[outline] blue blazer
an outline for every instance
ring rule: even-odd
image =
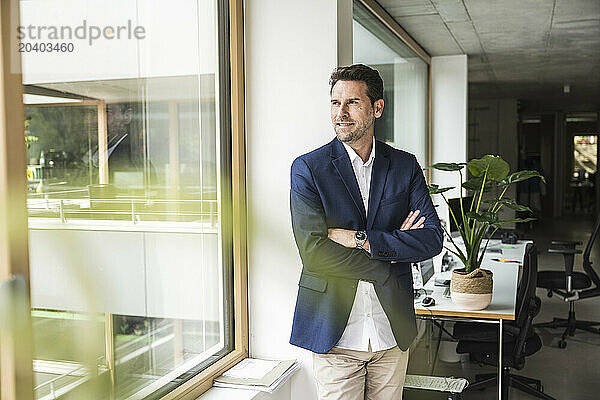
[[[293,232],[303,265],[299,286],[290,343],[317,353],[326,353],[338,342],[347,324],[359,280],[371,281],[389,321],[398,346],[405,351],[417,335],[413,303],[413,287],[410,263],[428,259],[440,253],[442,248],[442,231],[426,185],[421,167],[413,155],[376,140],[367,216],[349,157],[342,143],[336,138],[329,143],[296,159],[291,166],[291,190],[290,201]],[[363,250],[347,248],[327,238],[329,228],[339,228],[367,231],[371,255]],[[402,231],[398,230],[410,210],[420,210],[426,221],[422,229]]]

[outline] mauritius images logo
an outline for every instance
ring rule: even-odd
[[[81,24],[74,27],[67,25],[58,26],[52,25],[29,25],[25,26],[21,25],[17,27],[17,38],[22,42],[37,41],[41,42],[50,41],[63,41],[77,39],[86,40],[90,47],[96,40],[130,40],[134,39],[141,40],[146,38],[146,31],[144,27],[140,25],[134,25],[130,19],[125,25],[106,25],[102,26],[90,24],[85,18]]]

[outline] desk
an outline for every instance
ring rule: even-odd
[[[435,274],[427,283],[424,288],[428,291],[432,291],[431,297],[435,299],[436,305],[429,307],[424,307],[420,304],[424,296],[419,296],[415,301],[414,305],[416,316],[423,319],[440,320],[449,320],[454,321],[467,320],[471,322],[496,323],[499,327],[499,355],[502,355],[502,326],[504,320],[515,320],[516,297],[519,274],[519,264],[515,263],[492,261],[493,258],[500,258],[523,261],[526,245],[532,241],[520,241],[515,245],[502,245],[499,240],[490,241],[488,248],[502,247],[502,253],[486,251],[481,266],[493,272],[493,290],[492,301],[486,309],[478,311],[464,311],[452,303],[451,299],[444,296],[445,287],[435,286],[434,281],[436,277],[450,279],[451,271]],[[498,356],[498,377],[499,399],[501,399],[502,356]]]

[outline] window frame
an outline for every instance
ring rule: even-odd
[[[427,51],[420,46],[376,0],[357,0],[364,6],[383,24],[389,29],[427,64],[428,85],[427,96],[428,96],[427,103],[427,161],[428,165],[432,164],[432,99],[432,84],[431,61],[431,57]],[[432,171],[429,168],[426,172],[427,180],[431,180]]]
[[[9,322],[21,321],[21,325],[14,329],[0,329],[0,398],[7,400],[33,399],[33,343],[30,312],[28,239],[26,197],[26,163],[25,142],[22,135],[15,135],[14,132],[23,132],[24,120],[23,92],[20,57],[11,34],[14,23],[19,17],[19,1],[6,1],[0,8],[0,179],[0,212],[2,223],[0,227],[0,281],[2,294],[15,294],[7,291],[14,287],[9,280],[19,279],[26,285],[22,293],[24,304],[11,315],[0,315],[3,320],[8,317]]]
[[[233,293],[231,323],[234,337],[233,350],[190,379],[163,396],[160,400],[181,400],[194,399],[212,387],[214,378],[249,356],[248,306],[247,240],[246,197],[245,120],[244,30],[244,13],[243,0],[228,0],[228,14],[217,16],[225,21],[220,27],[228,30],[229,44],[218,43],[221,50],[229,49],[229,94],[230,118],[227,122],[231,133],[230,137],[231,155],[230,166],[232,213],[232,241]]]
[[[226,172],[231,180],[230,197],[232,202],[231,227],[231,254],[227,255],[231,262],[233,285],[230,312],[230,324],[233,335],[233,349],[195,376],[161,397],[161,399],[194,399],[211,387],[214,378],[248,356],[247,248],[246,237],[245,130],[243,0],[224,0],[223,4],[229,4],[227,12],[218,14],[220,29],[227,34],[228,43],[217,43],[221,51],[225,51],[229,58],[229,68],[223,70],[229,89],[224,98],[229,108],[228,118],[223,118],[224,128],[230,130],[229,143],[231,157],[227,164],[229,168]],[[6,250],[0,260],[0,282],[15,275],[22,275],[29,287],[28,234],[26,191],[26,167],[25,144],[22,136],[9,133],[22,131],[24,124],[23,85],[20,70],[20,57],[11,34],[12,23],[19,20],[19,1],[9,1],[0,11],[1,31],[0,100],[0,189],[0,213],[7,218],[1,228],[0,245]],[[31,332],[30,294],[27,288],[27,311],[20,315],[24,324],[22,329],[16,333],[0,332],[0,343],[2,347],[1,370],[2,399],[33,399],[32,337]],[[14,190],[20,185],[23,190]]]

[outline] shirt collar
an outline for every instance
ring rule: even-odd
[[[362,166],[368,167],[372,164],[375,157],[375,139],[373,136],[373,142],[371,152],[368,159],[365,163],[363,163],[361,158],[360,157],[348,144],[342,142],[342,143],[348,154],[351,162],[353,164],[358,161],[359,165]]]

